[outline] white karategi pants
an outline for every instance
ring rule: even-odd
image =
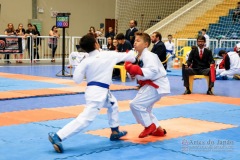
[[[159,124],[157,119],[152,112],[152,108],[155,102],[159,101],[163,95],[158,93],[156,89],[154,87],[147,85],[145,85],[139,89],[139,91],[136,96],[130,103],[130,107],[133,114],[137,122],[141,124],[145,127],[147,127],[154,123],[158,129],[159,125]]]
[[[60,140],[64,140],[77,133],[80,132],[90,125],[97,115],[98,115],[101,108],[106,108],[109,110],[107,111],[108,117],[109,125],[111,128],[118,127],[119,125],[118,108],[118,104],[116,98],[109,92],[104,101],[91,101],[87,100],[86,103],[86,107],[85,107],[83,112],[79,114],[77,118],[73,120],[57,132],[57,135],[62,139]]]
[[[236,74],[240,75],[240,69],[236,69],[238,68],[234,69],[230,69],[228,70],[222,69],[218,69],[216,70],[216,74],[222,76],[226,76],[230,78],[234,78],[232,77]]]
[[[173,63],[173,57],[172,59],[173,55],[173,54],[168,52],[167,55],[168,56],[169,55],[170,56],[167,62],[167,70],[170,69],[172,69]]]

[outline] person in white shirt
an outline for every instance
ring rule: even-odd
[[[76,68],[73,75],[73,80],[77,83],[81,83],[86,76],[87,86],[85,92],[86,107],[84,108],[83,112],[78,115],[78,117],[66,125],[56,133],[52,132],[48,133],[50,142],[52,143],[54,148],[56,152],[62,153],[63,151],[62,141],[79,132],[80,132],[90,125],[100,111],[101,108],[107,108],[108,119],[110,128],[112,132],[110,136],[111,141],[119,140],[121,137],[126,135],[128,133],[125,131],[119,131],[118,105],[116,98],[110,93],[109,87],[112,82],[112,74],[113,68],[115,64],[122,61],[126,61],[135,62],[135,57],[134,52],[123,53],[119,53],[115,51],[98,51],[99,44],[93,35],[87,34],[81,38],[80,47],[90,55],[82,60],[82,61]]]
[[[141,32],[135,32],[135,38],[134,47],[138,54],[137,58],[138,64],[133,64],[125,61],[125,67],[127,71],[131,76],[136,78],[140,86],[141,86],[136,96],[130,103],[130,107],[133,114],[137,122],[141,124],[145,129],[140,133],[139,138],[143,138],[149,135],[156,136],[163,136],[166,134],[166,130],[162,128],[159,124],[157,119],[153,113],[152,108],[155,102],[159,101],[162,97],[170,92],[170,86],[169,81],[166,75],[166,71],[162,64],[157,55],[149,51],[148,48],[151,42],[151,38],[147,33]]]
[[[224,50],[219,51],[219,56],[223,57],[224,68],[223,69],[219,69],[219,67],[216,71],[216,79],[221,80],[233,79],[233,78],[235,74],[240,75],[240,59],[239,55],[240,51],[240,44],[238,44],[236,50],[238,51],[234,52],[236,51],[227,52]]]
[[[202,29],[202,31],[201,31],[203,36],[205,37],[206,41],[205,46],[204,47],[208,49],[209,49],[210,42],[210,38],[209,37],[206,33],[206,29]]]
[[[164,44],[166,48],[167,56],[167,57],[170,56],[167,63],[167,72],[168,72],[172,71],[170,69],[172,68],[172,64],[173,60],[172,57],[174,56],[175,52],[175,46],[173,42],[172,41],[172,35],[168,35],[168,42],[167,40]]]

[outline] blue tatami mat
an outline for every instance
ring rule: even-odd
[[[148,145],[151,145],[157,148],[163,148],[167,150],[171,150],[175,152],[183,153],[189,155],[191,155],[197,157],[201,157],[207,159],[216,160],[231,159],[235,157],[236,158],[236,154],[240,156],[239,150],[240,146],[240,142],[236,140],[236,135],[239,131],[239,128],[233,128],[229,129],[217,131],[205,133],[192,135],[190,136],[186,136],[179,138],[164,141],[164,143],[160,142],[155,142]],[[234,134],[231,133],[234,132]]]
[[[63,142],[63,146],[66,151],[62,154],[56,153],[53,148],[48,139],[48,132],[56,132],[65,125],[70,122],[74,118],[61,119],[7,126],[3,123],[7,120],[6,115],[12,119],[24,117],[14,117],[15,114],[20,115],[19,111],[49,108],[54,108],[51,111],[58,113],[57,107],[67,107],[60,111],[64,113],[66,108],[85,104],[85,99],[84,94],[66,95],[39,97],[16,99],[0,100],[0,117],[3,125],[0,129],[0,160],[96,160],[188,160],[239,160],[240,154],[240,140],[239,136],[240,130],[240,106],[223,103],[199,101],[195,103],[196,96],[206,95],[207,85],[205,79],[199,79],[194,81],[193,90],[193,95],[181,96],[185,89],[181,75],[181,70],[173,69],[172,72],[168,72],[168,76],[170,83],[171,93],[167,96],[176,95],[166,99],[171,100],[182,98],[193,103],[168,106],[153,107],[153,111],[158,120],[168,120],[164,125],[170,122],[174,122],[173,118],[181,117],[196,120],[228,124],[232,124],[234,128],[214,130],[213,128],[210,132],[201,132],[203,128],[197,128],[201,134],[196,134],[180,137],[175,133],[177,138],[170,139],[171,133],[170,128],[175,129],[173,124],[164,127],[168,128],[169,140],[153,142],[142,144],[124,141],[111,142],[109,138],[96,135],[88,134],[85,132],[109,128],[107,113],[98,115],[91,125],[81,132]],[[0,67],[0,72],[23,74],[48,77],[59,79],[65,78],[70,80],[73,77],[57,77],[56,74],[62,69],[61,65],[52,64],[44,66],[40,64],[24,66],[25,64],[14,66],[12,64]],[[29,90],[47,88],[58,88],[68,86],[65,85],[27,80],[20,80],[0,77],[0,91],[21,90]],[[236,97],[240,98],[239,81],[222,81],[216,80],[214,88],[214,95],[219,96]],[[137,123],[130,109],[119,113],[120,129],[124,126]],[[137,90],[124,90],[120,91],[112,91],[118,101],[132,100],[138,92]],[[119,78],[113,80],[113,84],[137,86],[136,81],[131,81],[127,79],[126,83],[122,83]],[[208,142],[212,144],[208,150],[201,150],[201,147],[209,147]],[[223,145],[218,145],[218,142],[227,142]],[[185,127],[178,129],[183,131],[188,129]],[[220,146],[224,150],[216,150]],[[209,98],[214,101],[214,96]],[[5,112],[14,112],[15,113],[2,113]],[[136,130],[136,134],[141,131]],[[38,115],[44,117],[45,115]]]
[[[31,124],[26,124],[22,125],[5,127],[0,127],[0,142],[1,146],[0,155],[0,159],[12,160],[21,158],[22,159],[35,160],[52,159],[70,157],[75,156],[88,155],[88,154],[101,152],[106,150],[117,149],[128,146],[133,144],[129,142],[119,141],[115,142],[110,141],[109,138],[103,137],[95,136],[88,134],[80,133],[69,139],[63,142],[66,152],[62,154],[55,153],[52,146],[48,140],[47,132],[56,131],[60,128],[54,128],[49,125],[44,125],[33,123],[29,123]],[[98,125],[101,129],[101,120],[96,119],[96,122],[99,121]],[[12,132],[14,130],[17,132]]]

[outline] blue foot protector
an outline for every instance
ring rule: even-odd
[[[110,137],[110,140],[113,141],[119,140],[119,139],[127,134],[127,131],[121,131],[115,134],[112,133]]]
[[[63,153],[63,147],[61,143],[61,140],[58,135],[54,132],[52,132],[48,133],[49,137],[48,137],[50,142],[52,143],[55,150],[55,151],[59,153]]]

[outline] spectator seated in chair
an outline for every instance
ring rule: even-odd
[[[213,95],[212,90],[213,85],[214,87],[214,80],[211,75],[210,68],[212,66],[214,66],[215,62],[212,55],[212,52],[206,48],[204,48],[204,46],[206,42],[206,40],[204,36],[198,36],[197,41],[197,48],[192,50],[191,51],[189,55],[187,62],[186,60],[186,65],[183,66],[183,74],[182,74],[184,82],[184,86],[186,87],[184,94],[191,94],[192,91],[190,90],[189,85],[189,76],[192,75],[204,75],[209,76],[209,84],[207,92],[208,95]]]

